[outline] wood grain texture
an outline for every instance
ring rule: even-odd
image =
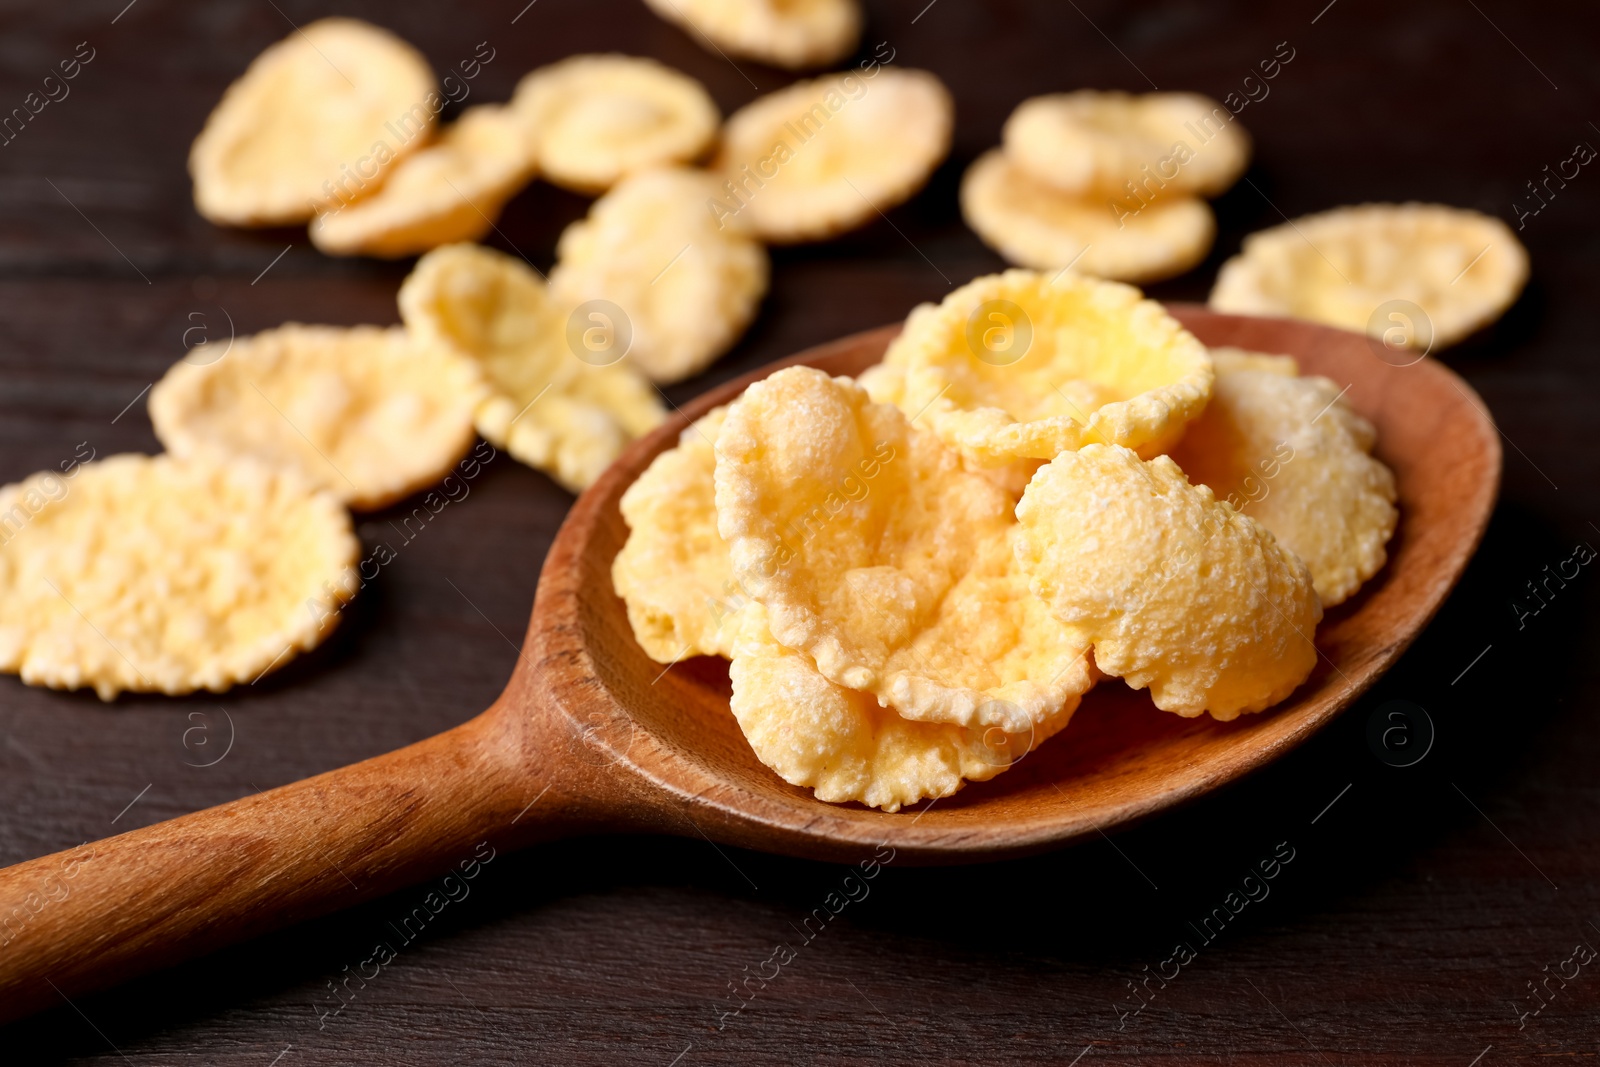
[[[1596,535],[1592,369],[1600,185],[1587,168],[1525,223],[1535,280],[1504,323],[1444,357],[1473,384],[1505,434],[1505,489],[1482,550],[1431,627],[1353,710],[1285,759],[1200,802],[1105,839],[1023,860],[946,870],[891,865],[809,942],[795,931],[841,884],[844,868],[711,846],[697,834],[565,841],[499,857],[414,940],[389,932],[425,900],[425,884],[52,1011],[6,1030],[6,1061],[259,1064],[454,1063],[830,1063],[910,1059],[1000,1063],[1149,1062],[1496,1064],[1595,1055],[1600,984],[1584,974],[1519,1029],[1516,1003],[1600,921],[1594,764],[1600,749],[1590,573],[1534,600],[1526,586]],[[1297,56],[1242,115],[1258,147],[1250,178],[1218,202],[1220,241],[1205,265],[1153,291],[1164,299],[1203,299],[1218,265],[1247,232],[1338,203],[1419,198],[1475,207],[1516,222],[1512,204],[1593,132],[1595,28],[1580,5],[1338,2],[1334,5],[939,3],[870,4],[867,36],[946,79],[959,103],[955,155],[924,194],[876,226],[827,246],[779,252],[773,292],[746,341],[706,377],[669,391],[679,404],[713,384],[812,344],[899,318],[913,304],[1000,264],[958,222],[955,181],[1022,96],[1071,86],[1192,88],[1224,96],[1284,39]],[[181,353],[191,313],[248,332],[285,321],[392,322],[401,266],[329,261],[294,233],[217,231],[193,215],[182,167],[189,140],[227,81],[289,25],[271,5],[141,0],[119,18],[122,1],[13,13],[0,59],[0,90],[14,105],[85,38],[98,56],[0,159],[0,479],[56,464],[87,439],[100,454],[157,446],[136,396]],[[98,701],[0,684],[0,862],[14,863],[304,778],[435,735],[488,707],[514,669],[541,562],[571,499],[532,472],[499,459],[419,537],[405,542],[390,528],[406,507],[363,520],[362,538],[399,547],[328,648],[224,699]],[[488,39],[499,55],[474,84],[474,100],[503,100],[526,69],[576,51],[614,49],[655,56],[702,79],[727,111],[787,77],[748,63],[736,69],[628,0],[541,0],[512,25],[523,4],[340,5],[412,38],[442,70]],[[1282,840],[1297,858],[1138,1014],[1120,1020],[1113,1006],[1138,1004],[1126,983],[1160,962]],[[494,243],[548,265],[559,228],[584,211],[580,199],[537,185],[513,201]],[[1404,770],[1377,761],[1365,731],[1388,700],[1425,705],[1438,734],[1425,760]],[[798,957],[719,1031],[732,991],[786,939]],[[348,980],[385,937],[401,951],[374,979]],[[328,8],[278,2],[302,25]],[[349,982],[337,1015],[329,982]]]

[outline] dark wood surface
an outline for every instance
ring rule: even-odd
[[[889,866],[808,944],[796,928],[840,886],[846,869],[714,847],[699,838],[577,840],[499,856],[335,1017],[331,991],[425,895],[426,886],[48,1012],[0,1034],[5,1062],[281,1064],[970,1062],[1373,1063],[1511,1064],[1600,1054],[1600,975],[1585,967],[1535,1016],[1529,992],[1585,943],[1600,946],[1597,639],[1589,567],[1538,605],[1525,585],[1600,536],[1591,392],[1594,292],[1600,280],[1600,178],[1587,166],[1524,224],[1534,281],[1502,324],[1445,356],[1485,397],[1507,439],[1503,498],[1480,555],[1437,621],[1368,697],[1302,750],[1222,793],[1115,837],[1028,860],[946,870]],[[810,344],[889,320],[1000,263],[958,221],[957,177],[1024,95],[1073,86],[1191,88],[1222,97],[1286,40],[1296,57],[1241,116],[1258,144],[1249,178],[1220,201],[1218,247],[1197,271],[1152,290],[1165,299],[1202,299],[1220,262],[1249,231],[1338,203],[1416,198],[1474,207],[1514,221],[1530,182],[1600,136],[1592,9],[1479,1],[1115,4],[872,4],[864,53],[881,41],[947,80],[959,104],[955,153],[924,194],[883,222],[832,244],[780,252],[762,317],[731,357],[674,398]],[[702,78],[726,110],[789,79],[741,60],[736,68],[629,1],[536,0],[488,4],[340,5],[99,1],[8,10],[0,40],[0,101],[9,109],[87,39],[96,57],[0,154],[0,480],[60,463],[86,442],[100,455],[157,448],[138,395],[183,351],[183,331],[202,321],[215,340],[283,322],[390,323],[403,266],[325,259],[298,232],[223,232],[193,214],[183,162],[189,142],[225,84],[265,45],[325,12],[366,15],[415,41],[442,71],[488,40],[497,57],[472,84],[473,100],[504,100],[523,71],[572,52],[616,49],[654,56]],[[98,700],[0,684],[0,862],[12,863],[324,771],[437,733],[489,705],[510,673],[544,553],[570,499],[540,475],[500,459],[386,568],[327,647],[254,686],[219,698]],[[496,240],[542,265],[583,200],[538,184],[513,201]],[[1368,725],[1396,698],[1426,707],[1437,734],[1421,762],[1397,769],[1375,756]],[[1208,944],[1193,931],[1264,858],[1294,857]],[[1141,1011],[1127,984],[1160,967],[1181,939],[1198,953]],[[796,956],[739,1015],[729,985],[758,972],[782,941]],[[360,523],[368,543],[394,536],[381,513]]]

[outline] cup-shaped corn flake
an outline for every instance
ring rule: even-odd
[[[727,409],[718,406],[682,432],[678,445],[659,454],[620,497],[620,510],[630,532],[612,567],[614,590],[624,600],[631,627],[640,646],[657,662],[668,663],[699,655],[731,656],[737,610],[747,601],[734,582],[727,548],[717,530],[714,496],[715,443]]]
[[[652,385],[627,362],[625,329],[604,312],[565,308],[551,298],[543,281],[530,267],[510,256],[474,245],[446,245],[422,257],[399,291],[399,306],[406,327],[424,343],[437,344],[477,362],[489,389],[475,413],[475,426],[486,439],[575,492],[589,485],[630,441],[660,424],[665,410]]]
[[[1076,698],[1023,734],[1009,734],[997,726],[973,729],[946,723],[912,721],[881,705],[871,694],[839,686],[825,678],[808,656],[783,646],[771,637],[765,608],[751,601],[734,618],[738,625],[730,669],[732,687],[731,710],[759,760],[791,784],[812,789],[819,800],[838,803],[854,801],[890,812],[923,799],[951,796],[967,781],[985,781],[1004,771],[1066,724],[1077,704]]]
[[[873,403],[852,381],[794,366],[753,385],[730,407],[716,446],[715,488],[719,531],[726,542],[740,591],[767,608],[772,635],[783,645],[810,656],[823,676],[837,685],[870,693],[908,719],[1025,732],[1076,702],[1091,683],[1085,644],[1055,620],[1030,592],[1012,546],[1017,529],[1008,492],[962,467],[961,458],[931,434],[914,429],[897,408]]]
[[[1070,268],[1084,274],[1130,282],[1150,282],[1181,274],[1203,261],[1215,238],[1215,220],[1210,207],[1199,198],[1175,193],[1144,204],[1117,205],[1104,196],[1066,194],[1034,180],[998,149],[981,155],[964,173],[960,193],[962,214],[968,226],[987,244],[1012,263],[1041,270]]]
[[[1297,317],[1365,333],[1396,351],[1414,350],[1410,362],[1459,341],[1498,319],[1516,300],[1528,278],[1528,253],[1502,220],[1472,211],[1433,204],[1368,204],[1334,209],[1249,235],[1240,254],[1224,263],[1208,301],[1213,309],[1241,314]]]
[[[853,53],[861,34],[862,16],[859,0],[645,0],[649,7],[664,19],[682,27],[694,41],[710,43],[715,51],[749,58],[778,67],[800,69],[828,66]]]
[[[65,476],[49,470],[0,489],[5,535],[0,541],[0,671],[19,674],[25,683],[61,689],[93,688],[106,701],[125,691],[182,694],[201,689],[220,692],[240,682],[251,682],[318,644],[336,625],[340,607],[359,587],[356,564],[360,549],[347,512],[333,495],[313,490],[288,470],[242,461],[227,463],[125,454],[75,467]]]
[[[711,208],[721,222],[741,222],[768,243],[792,243],[827,239],[869,223],[920,190],[950,149],[954,107],[948,91],[935,75],[919,70],[879,67],[871,73],[850,71],[800,82],[759,98],[730,116],[724,128],[722,146],[714,166],[723,181],[723,195]]]
[[[1157,707],[1191,718],[1207,711],[1221,721],[1266,708],[1287,697],[1308,675],[1318,659],[1313,636],[1323,613],[1307,567],[1259,524],[1215,498],[1209,488],[1192,485],[1168,456],[1145,462],[1129,449],[1113,445],[1091,445],[1059,455],[1036,474],[1016,510],[1022,530],[1017,549],[1035,592],[1066,627],[1092,645],[1096,667],[1136,688],[1148,688]]]
[[[519,82],[511,106],[522,122],[543,178],[581,193],[600,193],[629,173],[649,167],[693,161],[707,149],[715,137],[720,115],[705,88],[696,79],[650,59],[616,54],[576,55],[533,71]]]
[[[388,259],[420,253],[444,244],[477,240],[490,232],[506,202],[532,177],[535,169],[522,124],[501,105],[479,105],[464,110],[459,119],[444,128],[436,142],[398,163],[378,192],[352,204],[333,207],[319,215],[309,228],[312,242],[324,252],[340,255],[364,254]]]
[[[1234,184],[1247,168],[1251,152],[1250,139],[1232,113],[1216,100],[1192,92],[1158,92],[1143,94],[1084,90],[1029,98],[1016,108],[1004,126],[1003,139],[1005,154],[1036,181],[1070,195],[1121,198],[1133,203],[1173,195],[1217,196]]]
[[[1340,400],[1342,388],[1325,377],[1294,377],[1293,361],[1271,356],[1238,356],[1214,353],[1218,369],[1213,398],[1171,454],[1192,482],[1209,487],[1217,496],[1262,525],[1307,565],[1324,608],[1343,602],[1382,567],[1397,520],[1395,481],[1388,468],[1369,454],[1375,441],[1374,427]]]
[[[1021,459],[1049,460],[1062,451],[1093,443],[1124,445],[1152,455],[1171,445],[1204,406],[1211,392],[1213,373],[1207,350],[1156,302],[1143,299],[1135,288],[1067,273],[1048,274],[1016,270],[977,279],[950,294],[938,305],[921,305],[909,316],[904,330],[890,345],[884,362],[904,369],[899,408],[978,465],[993,466]]]
[[[568,226],[558,243],[558,261],[549,278],[555,298],[571,306],[598,299],[615,304],[629,318],[632,336],[629,359],[656,382],[671,383],[700,372],[738,340],[753,318],[768,284],[769,266],[766,249],[736,225],[719,227],[706,205],[720,194],[715,180],[704,171],[681,168],[658,168],[630,175],[595,202],[587,218]]]
[[[402,328],[307,326],[294,323],[234,341],[222,357],[204,365],[179,360],[150,392],[149,412],[157,436],[169,452],[181,458],[209,457],[222,463],[240,457],[291,469],[309,484],[327,491],[356,510],[377,510],[441,479],[467,451],[474,440],[473,413],[484,387],[473,363],[443,349],[415,341]]]
[[[398,161],[427,143],[442,102],[426,59],[406,42],[375,26],[349,18],[327,18],[305,25],[261,53],[225,93],[192,146],[189,161],[197,210],[212,222],[250,227],[302,223],[335,204],[347,203],[373,193]]]

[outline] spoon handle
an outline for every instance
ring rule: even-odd
[[[14,1019],[110,984],[286,925],[348,906],[542,837],[556,837],[579,828],[585,818],[559,788],[544,797],[540,769],[514,759],[515,746],[505,743],[503,719],[490,712],[452,730],[383,756],[202,811],[0,870],[0,1022]]]

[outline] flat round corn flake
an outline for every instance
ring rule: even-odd
[[[1215,237],[1215,218],[1205,201],[1186,196],[1166,197],[1133,212],[1105,195],[1080,197],[1062,193],[1032,180],[999,150],[991,150],[974,162],[963,177],[960,195],[963,218],[975,233],[1010,262],[1039,269],[1071,269],[1085,274],[1131,282],[1153,282],[1185,272],[1204,259]]]
[[[1264,709],[1287,697],[1307,676],[1318,658],[1312,639],[1322,611],[1307,568],[1262,526],[1215,499],[1209,488],[1192,485],[1168,456],[1147,462],[1121,446],[1092,445],[1061,454],[1034,477],[1016,510],[1022,531],[1018,552],[1035,592],[1061,622],[1092,644],[1097,668],[1138,688],[1149,688],[1157,707],[1191,718],[1205,711],[1221,721]]]
[[[473,364],[442,348],[415,342],[403,328],[307,326],[293,323],[234,341],[224,357],[206,366],[178,361],[150,392],[149,410],[156,436],[177,457],[246,458],[294,470],[306,483],[329,492],[356,510],[377,510],[442,479],[475,440],[472,418],[484,386]]]
[[[523,123],[543,177],[554,183],[586,194],[604,191],[626,174],[652,166],[692,161],[703,153],[713,141],[721,115],[700,82],[651,59],[615,54],[573,56],[533,71],[519,82],[511,106]]]
[[[736,342],[753,318],[769,282],[769,264],[765,248],[735,226],[718,227],[706,207],[720,193],[716,182],[705,171],[664,167],[631,174],[595,202],[588,216],[565,229],[558,244],[558,263],[549,276],[552,295],[572,306],[592,300],[606,300],[624,310],[631,325],[630,361],[653,380],[668,384],[700,372]]]
[[[717,530],[714,497],[715,443],[727,410],[725,406],[715,408],[682,432],[678,445],[659,454],[622,496],[619,507],[630,532],[612,567],[613,587],[626,606],[629,620],[639,645],[658,663],[671,663],[694,655],[732,656],[733,619],[745,599],[734,581],[728,551]]]
[[[337,623],[339,606],[359,587],[354,568],[361,549],[346,511],[332,495],[310,489],[290,472],[244,461],[225,464],[126,454],[78,466],[66,477],[49,470],[0,489],[5,535],[0,538],[0,671],[19,674],[26,684],[62,689],[94,688],[105,701],[124,691],[184,694],[201,688],[217,692],[254,680],[321,642]]]
[[[582,360],[572,339],[574,314],[556,304],[533,269],[513,258],[477,245],[445,245],[423,256],[401,287],[398,305],[407,328],[425,343],[436,344],[476,361],[488,384],[488,395],[478,406],[474,420],[480,434],[524,463],[548,473],[566,488],[577,492],[592,482],[630,441],[658,425],[666,413],[652,386],[619,354],[585,350]]]
[[[1341,603],[1382,567],[1397,518],[1393,473],[1369,454],[1375,438],[1375,429],[1340,400],[1340,386],[1324,377],[1293,377],[1234,359],[1220,360],[1213,399],[1171,454],[1193,483],[1202,484],[1273,533],[1279,542],[1306,563],[1324,608]]]
[[[733,690],[730,708],[759,760],[792,784],[813,789],[817,799],[828,802],[854,801],[890,812],[925,798],[950,797],[967,781],[985,781],[1003,771],[1066,724],[1077,704],[1074,699],[1027,734],[1009,735],[999,728],[973,729],[950,724],[907,720],[866,693],[845,688],[826,680],[808,656],[785,647],[772,638],[764,608],[751,601],[735,617],[739,628],[729,672]]]
[[[1503,220],[1470,211],[1436,204],[1365,204],[1331,210],[1249,235],[1240,254],[1224,263],[1208,303],[1218,311],[1303,318],[1366,333],[1395,347],[1408,346],[1426,352],[1454,344],[1499,318],[1515,301],[1529,276],[1526,251]]]
[[[809,655],[829,682],[868,692],[909,719],[1024,732],[1072,704],[1091,685],[1085,646],[1053,620],[1028,589],[1013,552],[1012,498],[997,486],[963,469],[959,457],[929,434],[913,429],[896,408],[875,404],[847,378],[832,379],[816,369],[794,366],[752,386],[728,411],[716,448],[716,511],[740,590],[766,607],[773,636],[783,645]]]
[[[416,254],[447,243],[476,240],[489,233],[506,202],[531,178],[535,169],[522,124],[505,108],[498,105],[480,105],[465,109],[458,120],[445,127],[436,142],[396,164],[379,192],[349,205],[333,205],[310,225],[310,238],[318,248],[331,254],[361,254],[389,258]]]
[[[777,67],[800,69],[828,66],[852,54],[859,40],[863,20],[859,0],[645,0],[649,7],[664,19],[684,28],[697,42],[709,43],[715,51],[746,57]]]
[[[715,167],[725,181],[723,197],[712,209],[721,220],[737,219],[768,243],[791,243],[826,239],[867,224],[919,191],[950,149],[954,103],[938,77],[924,71],[879,66],[871,75],[849,71],[800,82],[757,99],[728,118]]]
[[[327,18],[308,24],[266,49],[225,93],[192,146],[188,162],[199,214],[216,223],[249,226],[290,224],[309,220],[328,204],[349,202],[376,190],[395,163],[427,142],[442,102],[427,62],[414,48],[383,29],[349,18]]]
[[[1009,159],[1036,181],[1070,195],[1106,194],[1135,203],[1178,193],[1212,198],[1233,185],[1248,167],[1251,141],[1231,112],[1210,97],[1186,92],[1125,93],[1082,90],[1030,98],[1017,107],[1004,126],[1002,143]]]
[[[884,362],[904,368],[899,408],[980,466],[1022,459],[1049,460],[1061,451],[1092,443],[1120,444],[1152,454],[1170,446],[1210,396],[1213,373],[1206,349],[1159,305],[1129,286],[1062,273],[1015,270],[979,278],[948,295],[941,304],[917,307],[887,351]]]

